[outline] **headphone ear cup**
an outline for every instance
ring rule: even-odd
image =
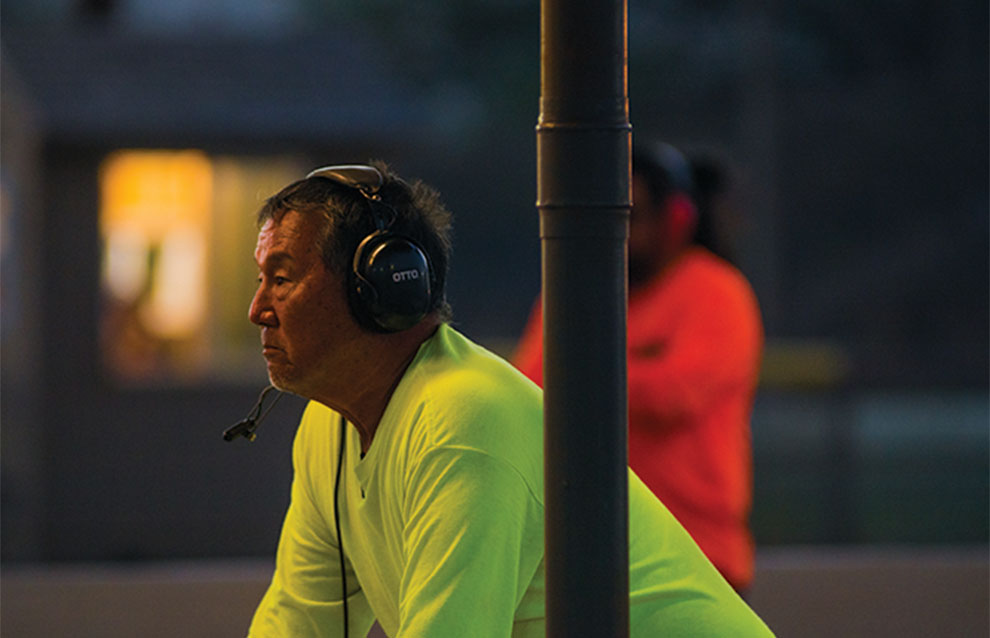
[[[349,291],[352,312],[359,322],[371,329],[382,332],[395,332],[407,329],[419,322],[429,312],[432,296],[432,277],[429,261],[424,251],[411,239],[384,231],[376,231],[362,241],[355,253],[352,269],[352,279]]]

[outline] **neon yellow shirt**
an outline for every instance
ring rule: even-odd
[[[391,638],[488,636],[544,637],[542,392],[508,364],[444,324],[421,348],[392,396],[366,456],[361,458],[357,432],[348,426],[340,488],[340,519],[345,559],[350,636],[364,637],[375,618]],[[341,416],[312,401],[303,415],[292,452],[295,472],[290,503],[279,544],[274,577],[252,621],[250,637],[342,636],[343,610],[334,507],[334,483],[339,448]],[[629,472],[631,636],[770,636],[769,630],[722,579],[683,529],[644,485]]]

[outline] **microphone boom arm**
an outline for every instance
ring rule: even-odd
[[[261,411],[265,397],[272,391],[277,389],[272,385],[268,385],[261,393],[251,415],[225,430],[223,433],[223,440],[230,441],[239,436],[243,436],[252,442],[256,437],[255,430],[261,422],[282,397],[283,393],[279,392],[275,399],[268,407],[262,415]]]

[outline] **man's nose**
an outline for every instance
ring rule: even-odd
[[[253,323],[260,326],[272,326],[275,322],[275,315],[273,310],[268,302],[268,299],[263,286],[259,286],[255,294],[249,307],[249,320]]]

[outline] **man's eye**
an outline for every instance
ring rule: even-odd
[[[273,280],[276,285],[282,285],[288,282],[289,281],[286,277],[280,276],[276,276],[272,278],[274,279]]]

